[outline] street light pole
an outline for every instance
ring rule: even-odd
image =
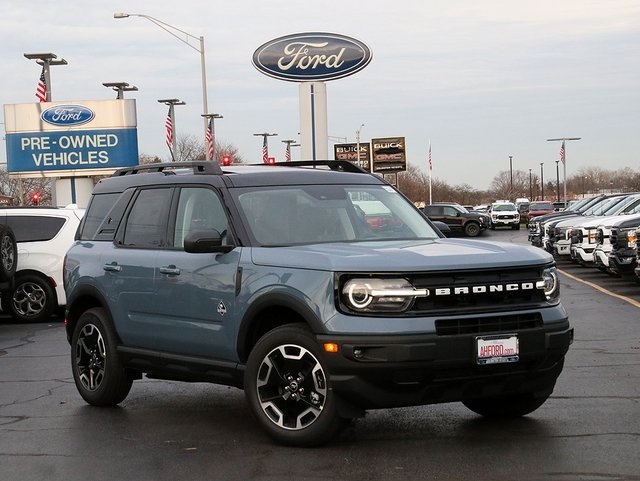
[[[206,149],[205,158],[208,160],[213,160],[215,153],[215,141],[216,137],[215,132],[215,119],[222,119],[223,117],[222,115],[215,113],[212,114],[201,114],[205,119],[205,129],[208,129],[208,119],[212,120],[211,121],[211,143],[212,149],[210,150],[207,144]]]
[[[116,99],[124,99],[124,91],[136,91],[139,89],[135,86],[131,86],[126,82],[106,82],[101,85],[106,87],[111,88],[118,93]]]
[[[541,200],[544,200],[544,182],[543,167],[544,163],[542,162],[540,162],[541,180]]]
[[[262,136],[263,138],[263,147],[262,151],[263,157],[263,161],[264,163],[268,163],[269,156],[268,153],[268,137],[272,136],[276,136],[279,134],[275,133],[269,133],[266,132],[262,133],[255,133],[252,135],[257,136]]]
[[[67,65],[67,61],[64,59],[57,59],[56,55],[52,53],[25,53],[24,56],[28,59],[36,60],[36,63],[43,66],[46,86],[46,102],[52,102],[52,86],[50,76],[50,66],[59,65]]]
[[[173,99],[162,99],[157,101],[169,106],[169,115],[171,120],[172,136],[172,145],[171,150],[172,160],[175,161],[177,153],[177,140],[175,118],[175,105],[185,105],[185,102],[175,98]]]
[[[563,171],[564,193],[563,191],[565,206],[567,203],[567,194],[566,190],[567,186],[566,177],[566,152],[565,141],[574,141],[581,140],[581,138],[573,137],[570,138],[566,137],[561,138],[547,139],[547,141],[562,141],[562,146],[560,154],[563,165]]]
[[[533,200],[532,187],[532,170],[533,169],[529,168],[529,180],[530,194],[529,198],[531,202]]]
[[[132,17],[139,17],[147,19],[196,51],[200,53],[202,91],[203,115],[208,114],[207,85],[206,82],[205,49],[204,36],[197,37],[167,23],[148,15],[123,13],[114,13],[114,18],[117,19]],[[189,41],[191,39],[199,41],[199,47],[192,45]],[[204,116],[204,131],[206,132],[208,119]],[[209,154],[208,148],[205,148],[207,160],[211,160]],[[179,32],[185,36],[184,39],[174,32]]]
[[[557,198],[557,202],[560,202],[559,180],[559,160],[556,160],[556,178],[557,184],[556,188]],[[565,202],[566,204],[566,199]]]
[[[286,144],[285,157],[285,161],[287,162],[291,161],[291,146],[297,141],[290,139],[286,140],[281,141]]]
[[[363,128],[365,124],[361,124],[359,128],[356,131],[356,149],[357,161],[357,165],[362,166],[361,162],[360,153],[360,138],[362,126]],[[373,172],[373,166],[371,161],[369,167],[370,172]]]
[[[512,160],[513,156],[509,155],[510,173],[510,200],[512,200],[513,196],[513,175]]]

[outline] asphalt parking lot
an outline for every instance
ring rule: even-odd
[[[561,270],[570,274],[561,276],[563,302],[575,327],[576,337],[552,397],[540,409],[525,418],[497,423],[478,417],[458,403],[368,412],[366,418],[357,421],[339,438],[325,447],[310,449],[287,448],[273,444],[252,419],[241,391],[220,386],[151,380],[136,381],[129,397],[118,408],[97,408],[86,405],[75,390],[70,368],[70,354],[61,319],[35,324],[18,324],[5,317],[0,321],[0,477],[3,481],[146,480],[412,480],[421,479],[466,480],[640,480],[638,441],[640,435],[640,308],[572,277],[593,275],[582,268],[561,264]],[[526,243],[526,231],[496,230],[480,238]],[[614,293],[613,280],[590,276],[588,281]]]

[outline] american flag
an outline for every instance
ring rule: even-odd
[[[563,139],[562,145],[560,151],[560,160],[564,165],[565,161],[565,142]]]
[[[267,136],[265,135],[264,137],[262,150],[263,160],[264,163],[268,163],[268,153]]]
[[[214,156],[214,141],[213,124],[213,120],[214,119],[210,118],[208,124],[205,134],[205,139],[207,143],[208,149],[208,158],[213,160]]]
[[[287,162],[291,161],[291,151],[290,149],[291,145],[288,141],[286,145],[285,156],[285,161]]]
[[[171,114],[171,105],[169,108],[165,123],[166,131],[166,142],[167,146],[171,149],[173,145],[173,128]]]
[[[429,143],[428,159],[429,169],[430,173],[432,170],[432,159],[431,144]]]
[[[41,74],[38,82],[35,96],[38,98],[40,102],[47,102],[47,88],[45,76],[45,67],[43,66]]]

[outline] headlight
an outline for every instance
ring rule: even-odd
[[[425,297],[429,295],[429,291],[425,289],[415,289],[406,279],[400,278],[381,279],[377,278],[355,278],[347,281],[342,288],[341,295],[342,302],[351,310],[362,312],[400,312],[409,309],[416,297]]]
[[[629,246],[632,246],[636,244],[637,240],[637,233],[635,230],[631,230],[627,232],[627,238]]]
[[[557,271],[555,267],[551,267],[546,269],[542,272],[542,280],[537,282],[536,285],[537,288],[543,290],[547,300],[549,301],[559,297],[559,283],[558,278]]]

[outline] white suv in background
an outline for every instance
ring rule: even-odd
[[[84,209],[79,209],[74,206],[64,208],[42,207],[0,209],[0,225],[5,224],[12,228],[17,243],[18,259],[14,287],[3,294],[1,309],[11,314],[14,319],[20,321],[41,322],[46,321],[57,308],[65,305],[66,301],[63,284],[62,273],[64,256],[74,240],[76,230],[84,213]]]

